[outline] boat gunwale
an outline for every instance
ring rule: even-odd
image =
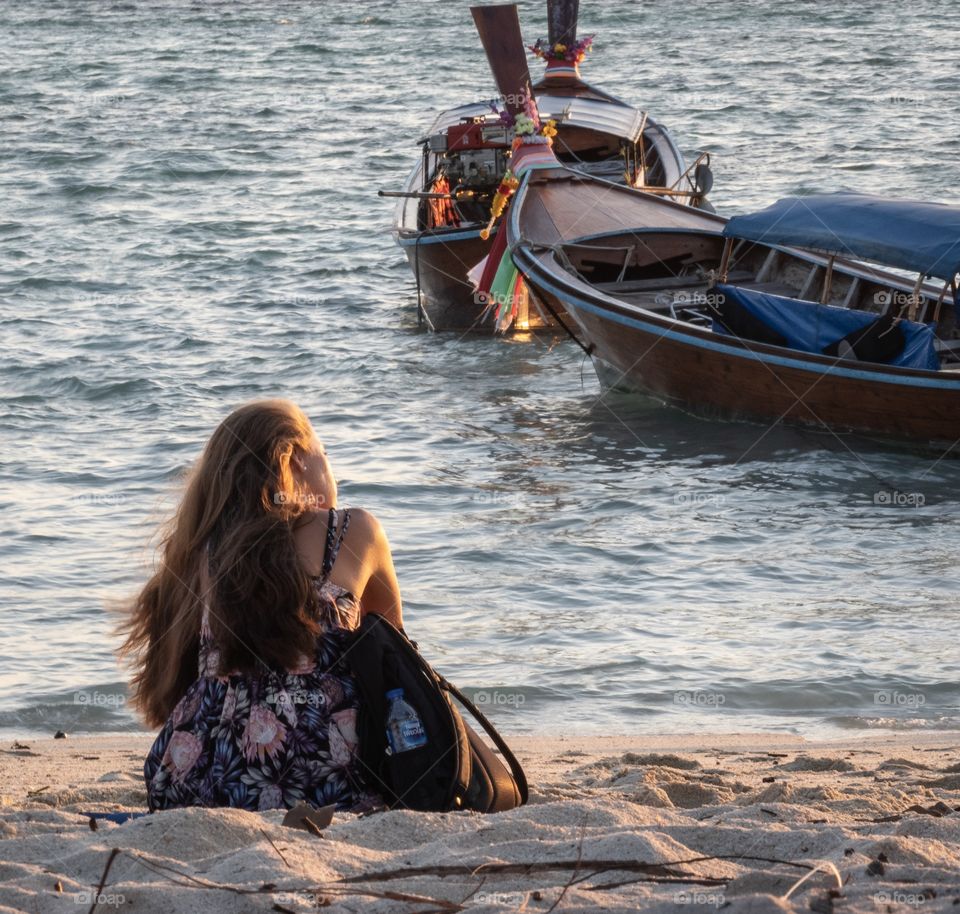
[[[452,241],[479,239],[483,226],[478,223],[475,229],[450,226],[420,230],[398,228],[394,230],[398,244],[403,247],[427,244],[440,244]],[[490,231],[490,238],[494,237],[497,231],[496,227]]]

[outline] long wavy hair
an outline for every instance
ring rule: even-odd
[[[298,561],[292,533],[309,500],[299,492],[289,464],[293,455],[308,450],[314,436],[310,421],[296,405],[284,399],[250,402],[231,413],[214,432],[189,477],[177,512],[162,528],[158,564],[149,580],[128,606],[119,630],[126,637],[119,654],[132,662],[131,695],[135,707],[150,725],[161,726],[197,676],[200,629],[204,599],[210,607],[209,625],[221,655],[220,673],[252,671],[264,666],[282,668],[295,666],[303,655],[311,656],[320,630],[311,581]],[[204,561],[209,563],[206,575],[201,569]]]

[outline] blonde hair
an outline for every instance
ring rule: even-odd
[[[308,450],[313,438],[311,423],[299,407],[286,399],[251,402],[235,410],[214,431],[189,478],[177,511],[162,529],[159,564],[145,586],[128,605],[119,629],[125,638],[120,654],[132,662],[132,702],[150,725],[161,726],[196,677],[203,601],[210,605],[209,625],[221,657],[220,673],[252,671],[262,664],[279,668],[293,667],[304,654],[312,656],[319,629],[311,580],[299,564],[293,540],[294,522],[304,513],[307,501],[297,490],[290,463],[293,454]],[[209,559],[209,575],[202,578],[201,563]],[[203,580],[209,581],[209,594],[202,593]]]

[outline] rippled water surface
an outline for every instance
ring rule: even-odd
[[[411,3],[325,0],[324,4],[22,3],[0,10],[0,320],[1,728],[15,733],[120,729],[138,726],[124,706],[107,605],[143,581],[149,535],[176,500],[178,479],[226,411],[249,398],[280,394],[298,399],[315,421],[342,479],[342,499],[376,511],[393,541],[410,632],[445,674],[479,696],[506,731],[674,731],[767,728],[826,734],[839,728],[960,727],[957,573],[959,463],[877,449],[857,439],[697,420],[638,398],[602,392],[579,350],[563,340],[460,338],[417,331],[413,279],[389,232],[391,212],[375,190],[400,187],[424,128],[439,107],[491,97],[493,88],[464,0]],[[716,207],[731,214],[789,193],[847,188],[957,202],[959,56],[949,52],[939,3],[828,6],[810,2],[628,3],[582,0],[581,32],[598,35],[584,75],[664,120],[686,152],[713,151]],[[545,32],[544,3],[524,0],[520,12],[530,41]]]

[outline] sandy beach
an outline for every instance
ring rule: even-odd
[[[960,53],[946,53],[950,4],[583,0],[26,2],[3,3],[0,57],[4,205],[0,218],[0,568],[0,914],[176,914],[700,912],[827,914],[960,914],[960,145]],[[187,807],[149,814],[142,767],[160,725],[179,731],[150,787],[156,806],[198,796],[264,807],[306,796],[370,808],[353,743],[390,734],[390,767],[448,752],[423,676],[394,649],[366,658],[358,625],[378,615],[403,628],[429,661],[499,726],[528,773],[529,803],[505,813],[376,811],[302,828],[285,811]]]
[[[908,735],[813,742],[796,737],[758,734],[741,736],[513,738],[531,781],[530,805],[501,815],[388,812],[361,817],[339,813],[321,836],[281,826],[283,814],[194,809],[162,813],[117,825],[102,821],[91,827],[90,811],[143,811],[145,799],[140,770],[149,739],[141,736],[6,740],[0,748],[0,911],[70,911],[112,907],[145,912],[309,911],[319,907],[347,911],[675,911],[721,907],[729,911],[957,911],[960,898],[960,734]]]

